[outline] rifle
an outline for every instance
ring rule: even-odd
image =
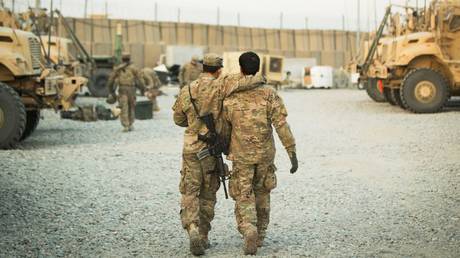
[[[207,126],[208,133],[204,135],[199,134],[198,137],[199,140],[204,142],[207,144],[207,148],[199,152],[197,156],[200,161],[212,155],[216,160],[216,166],[219,179],[219,182],[222,183],[226,199],[228,199],[228,195],[226,186],[225,182],[228,169],[225,163],[224,163],[222,155],[225,151],[225,146],[216,130],[215,126],[215,122],[212,113],[208,113],[198,118]]]
[[[219,183],[222,183],[226,199],[228,199],[228,195],[226,186],[225,181],[228,168],[223,160],[222,155],[226,149],[222,141],[220,135],[216,132],[215,122],[212,113],[207,113],[201,116],[199,114],[198,108],[192,95],[191,90],[191,85],[188,85],[188,91],[193,108],[199,120],[203,122],[208,130],[208,133],[204,135],[198,135],[198,140],[205,142],[207,146],[207,148],[197,153],[197,157],[200,161],[210,156],[214,157],[216,160],[216,166],[219,179]]]

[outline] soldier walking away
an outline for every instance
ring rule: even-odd
[[[145,89],[145,82],[140,72],[131,62],[130,54],[124,53],[122,56],[122,63],[116,67],[110,76],[108,82],[109,95],[106,101],[110,104],[115,103],[117,98],[115,91],[118,87],[118,102],[121,109],[120,120],[123,127],[123,132],[132,131],[135,118],[136,92],[136,88],[143,90]]]
[[[198,79],[199,76],[203,69],[198,56],[193,56],[190,62],[182,66],[179,72],[179,76],[180,88],[182,88],[185,86]]]
[[[152,103],[153,108],[152,112],[157,112],[160,110],[157,99],[158,96],[161,95],[160,86],[161,88],[161,82],[154,70],[151,68],[147,68],[142,69],[142,74],[145,84],[145,94],[144,94]]]
[[[229,152],[228,159],[233,162],[233,170],[230,176],[229,189],[230,195],[235,201],[235,213],[239,232],[244,236],[244,253],[253,255],[257,253],[257,248],[262,246],[269,222],[270,204],[270,192],[278,185],[275,173],[276,169],[274,164],[275,152],[275,144],[273,134],[273,128],[275,129],[290,158],[292,166],[290,172],[295,173],[298,167],[298,163],[296,155],[295,140],[286,119],[287,111],[280,96],[271,87],[261,86],[254,89],[236,92],[224,100],[223,113],[224,120],[228,122],[231,128]],[[256,53],[246,52],[240,56],[239,61],[242,73],[246,75],[255,75],[259,70],[260,60]]]
[[[220,185],[216,165],[216,158],[212,156],[207,156],[198,160],[198,154],[209,146],[203,141],[199,140],[199,136],[206,136],[210,132],[202,120],[204,114],[211,113],[214,119],[218,118],[224,97],[239,89],[249,89],[255,87],[256,82],[260,82],[260,78],[252,76],[235,79],[229,80],[227,76],[217,79],[220,75],[222,66],[222,58],[214,54],[208,54],[204,57],[203,66],[203,72],[198,79],[182,89],[173,107],[174,115],[174,121],[178,126],[185,127],[181,176],[179,187],[181,195],[181,210],[180,214],[183,228],[187,230],[190,241],[190,249],[193,255],[204,255],[204,250],[210,247],[208,235],[214,215],[214,209],[216,202],[216,194]]]

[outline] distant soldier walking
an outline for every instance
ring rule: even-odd
[[[210,246],[208,238],[208,234],[211,229],[211,222],[214,217],[214,207],[216,203],[216,193],[219,188],[219,180],[216,170],[216,160],[212,155],[199,160],[196,154],[207,148],[207,144],[198,139],[198,135],[206,135],[209,131],[206,126],[199,118],[207,113],[211,113],[214,119],[218,118],[221,112],[223,98],[237,90],[255,88],[254,83],[260,81],[252,76],[246,77],[225,76],[219,79],[222,66],[222,59],[214,54],[208,54],[204,57],[203,66],[203,72],[196,81],[183,87],[173,107],[174,115],[174,121],[178,126],[185,127],[181,176],[179,188],[181,195],[181,210],[180,214],[183,228],[187,230],[190,241],[190,249],[193,255],[204,255],[204,250]]]
[[[198,79],[199,76],[203,69],[201,64],[200,63],[198,56],[193,56],[190,62],[182,66],[180,70],[179,75],[180,88],[182,88],[185,86]]]
[[[152,102],[153,108],[152,112],[156,112],[160,110],[157,100],[157,98],[161,93],[160,89],[161,85],[161,82],[154,70],[151,68],[147,68],[147,67],[143,69],[142,68],[142,73],[145,84],[145,96]]]
[[[274,162],[275,154],[275,144],[273,134],[274,127],[291,160],[291,173],[296,173],[298,166],[294,137],[286,120],[287,111],[281,99],[272,88],[264,86],[253,89],[234,93],[224,100],[223,117],[229,123],[231,128],[229,154],[228,159],[233,162],[233,170],[230,178],[229,187],[230,194],[235,201],[235,213],[239,232],[244,236],[244,254],[256,254],[258,247],[262,246],[269,222],[270,206],[270,193],[277,185]],[[248,52],[241,55],[239,61],[242,73],[246,75],[254,75],[259,71],[260,59],[254,52]]]
[[[130,55],[128,54],[123,54],[122,59],[122,63],[116,67],[110,76],[108,81],[109,95],[107,102],[111,104],[115,103],[117,98],[115,92],[118,87],[118,102],[121,109],[120,119],[123,127],[123,132],[132,131],[135,118],[136,92],[136,88],[143,90],[145,86],[144,80],[140,72],[131,62]]]

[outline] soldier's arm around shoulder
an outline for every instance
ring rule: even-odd
[[[188,92],[188,86],[184,87],[183,87],[178,96],[174,105],[173,106],[173,119],[175,124],[181,127],[188,127],[188,122],[187,117],[183,109],[185,100]]]
[[[287,110],[281,98],[275,90],[269,89],[269,114],[272,124],[276,131],[284,147],[288,153],[290,157],[296,152],[296,146],[295,139],[293,135],[289,125],[287,121]]]
[[[223,94],[222,94],[224,98],[229,96],[234,93],[253,89],[263,85],[267,82],[264,77],[260,75],[255,75],[241,76],[241,74],[235,74],[231,75],[226,75],[222,80]]]

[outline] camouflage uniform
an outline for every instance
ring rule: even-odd
[[[182,66],[179,72],[179,76],[180,88],[182,88],[185,86],[198,79],[199,76],[202,71],[202,65],[198,63],[199,61],[197,57],[193,57],[192,61]]]
[[[235,213],[239,232],[244,235],[247,231],[257,229],[259,239],[257,244],[261,247],[269,223],[270,203],[270,193],[276,186],[277,182],[275,173],[276,169],[274,165],[275,145],[272,126],[274,127],[283,145],[290,156],[295,154],[295,140],[286,119],[287,111],[281,99],[273,89],[266,86],[262,86],[255,89],[236,93],[225,99],[224,104],[223,117],[231,126],[231,134],[229,154],[228,159],[233,162],[233,169],[229,184],[229,193],[235,201]]]
[[[159,107],[158,105],[157,98],[160,94],[160,92],[161,82],[153,69],[149,68],[144,68],[143,70],[142,68],[142,73],[145,83],[145,87],[148,99],[152,101],[153,109],[154,112],[159,111]]]
[[[113,95],[118,86],[118,100],[121,110],[120,119],[121,123],[126,130],[132,130],[132,126],[134,122],[135,118],[136,92],[136,88],[143,90],[145,83],[139,70],[133,65],[129,63],[124,63],[117,66],[114,70],[110,76],[108,81],[109,93]]]
[[[202,73],[198,79],[182,89],[173,107],[174,115],[174,122],[181,127],[187,127],[184,134],[184,141],[182,163],[181,178],[179,188],[182,196],[181,201],[181,219],[183,228],[189,230],[192,224],[199,227],[200,234],[203,240],[207,242],[207,237],[211,227],[211,222],[214,217],[214,208],[216,201],[216,193],[219,188],[219,180],[215,172],[216,163],[214,157],[209,157],[203,160],[199,161],[196,156],[198,152],[206,148],[206,144],[198,139],[199,134],[205,135],[208,131],[205,125],[199,120],[196,112],[193,107],[190,96],[190,92],[197,107],[198,111],[201,115],[211,111],[216,119],[221,112],[223,98],[233,92],[239,90],[255,88],[255,82],[260,81],[260,77],[227,76],[217,79],[210,74],[206,73]]]

